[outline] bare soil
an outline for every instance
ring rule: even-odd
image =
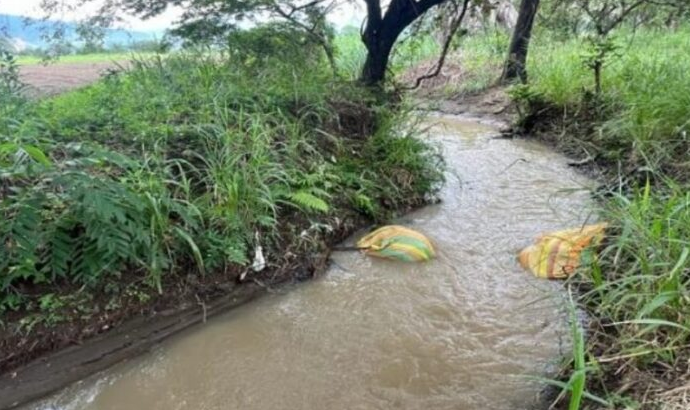
[[[101,62],[97,63],[64,63],[45,65],[25,65],[20,67],[21,78],[29,87],[28,95],[37,96],[46,96],[58,94],[88,85],[98,80],[101,76],[109,71],[118,69],[118,64],[113,62]]]
[[[471,95],[467,95],[460,99],[429,100],[425,99],[421,100],[429,109],[448,114],[468,114],[473,116],[488,117],[508,123],[512,123],[515,115],[515,111],[508,95],[503,87],[494,87],[477,94]]]

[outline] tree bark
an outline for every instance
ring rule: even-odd
[[[521,0],[519,11],[518,19],[514,30],[509,48],[508,55],[501,78],[501,82],[506,83],[519,79],[524,83],[527,82],[526,62],[531,34],[536,14],[539,6],[540,0]]]
[[[368,38],[365,36],[363,40],[367,49],[367,56],[362,71],[361,80],[366,86],[371,86],[383,83],[385,79],[388,63],[395,39],[383,38],[377,31]]]
[[[329,65],[333,73],[334,78],[338,78],[338,69],[334,51],[332,46],[331,45],[327,43],[323,43],[322,46],[326,55]]]

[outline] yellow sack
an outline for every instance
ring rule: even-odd
[[[431,243],[425,236],[418,232],[401,226],[393,225],[382,227],[361,238],[357,243],[357,247],[363,250],[367,255],[406,262],[420,262],[427,261],[435,257],[435,252]]]
[[[528,247],[521,251],[518,258],[522,267],[530,271],[539,278],[556,279],[562,279],[571,276],[579,266],[582,251],[589,246],[598,246],[604,238],[604,231],[608,224],[601,223],[578,228],[560,231],[543,235],[538,238],[535,244]]]

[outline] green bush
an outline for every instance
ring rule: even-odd
[[[297,67],[302,66],[305,70],[310,64],[312,69],[319,69],[319,59],[323,49],[312,37],[288,24],[282,23],[273,23],[260,26],[252,30],[239,30],[230,33],[227,38],[227,48],[230,58],[237,59],[248,67],[265,67],[269,61],[282,65],[288,64]]]

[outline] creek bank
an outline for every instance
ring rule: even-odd
[[[610,403],[610,407],[684,409],[690,406],[686,393],[690,374],[690,352],[684,335],[673,325],[651,328],[634,322],[656,321],[683,324],[683,304],[663,301],[673,291],[665,291],[675,272],[680,276],[690,275],[690,264],[682,253],[687,251],[690,215],[687,201],[689,147],[685,134],[676,135],[660,134],[649,138],[660,140],[655,144],[612,127],[624,114],[625,108],[607,103],[585,92],[580,103],[574,106],[560,106],[543,98],[522,101],[523,116],[514,125],[515,137],[538,140],[573,159],[569,165],[596,180],[599,184],[592,194],[599,204],[598,214],[611,223],[596,267],[585,269],[570,281],[578,296],[577,303],[589,319],[583,326],[586,335],[585,352],[588,358],[585,391]],[[568,393],[552,388],[551,409],[569,409]],[[573,362],[565,361],[558,379],[567,384],[573,376]],[[585,400],[582,409],[594,409],[603,406],[592,400]]]
[[[53,391],[71,382],[147,350],[160,341],[215,314],[228,310],[265,292],[267,287],[311,277],[323,271],[327,263],[328,247],[348,236],[357,228],[369,223],[360,217],[345,218],[342,229],[322,240],[328,244],[318,253],[304,256],[299,262],[293,261],[289,269],[267,271],[248,284],[235,285],[238,272],[230,273],[224,283],[207,284],[206,294],[193,286],[204,285],[196,282],[187,292],[185,305],[176,309],[179,300],[172,296],[167,305],[157,307],[148,313],[152,315],[148,320],[121,321],[113,326],[105,325],[104,331],[111,329],[106,334],[85,342],[82,346],[66,349],[44,359],[40,359],[17,371],[6,374],[0,381],[0,408],[4,408],[5,403],[1,401],[18,391],[12,403],[38,397],[36,390],[48,385]],[[441,110],[445,112],[472,114],[482,121],[505,122],[511,115],[510,107],[499,97],[482,95],[460,103],[444,103]],[[53,380],[46,379],[45,370],[49,366],[52,374],[57,374]],[[204,299],[199,299],[200,292],[204,295]],[[221,293],[226,295],[215,300]],[[183,287],[191,287],[188,282]],[[56,371],[60,366],[64,371]],[[40,396],[50,392],[46,390]],[[5,391],[11,392],[7,397]]]
[[[88,325],[71,322],[63,323],[39,333],[43,335],[37,340],[20,340],[12,361],[4,362],[5,368],[0,377],[0,409],[10,409],[40,398],[120,362],[140,355],[161,342],[182,331],[266,294],[276,288],[314,278],[325,271],[329,263],[330,248],[364,227],[370,226],[372,221],[355,213],[321,222],[333,224],[334,229],[327,234],[313,238],[319,245],[315,248],[297,253],[288,246],[281,249],[285,256],[282,266],[269,268],[259,273],[250,273],[244,282],[239,282],[240,271],[198,278],[182,278],[176,283],[166,283],[165,289],[173,289],[155,300],[155,304],[133,301],[127,308],[106,316],[97,317]],[[420,200],[417,205],[399,210],[406,213],[424,202]],[[310,228],[302,221],[303,229]]]
[[[265,292],[262,288],[309,279],[325,269],[329,246],[361,228],[423,204],[423,196],[434,191],[443,178],[434,149],[413,137],[397,107],[372,104],[374,98],[355,84],[336,82],[312,65],[300,83],[292,82],[293,66],[274,62],[245,68],[242,61],[219,61],[212,57],[180,55],[157,61],[142,61],[128,71],[111,75],[96,84],[44,100],[16,100],[12,113],[0,119],[0,134],[11,135],[17,127],[29,131],[16,149],[21,152],[25,144],[35,155],[4,164],[0,191],[5,219],[16,223],[3,224],[2,293],[0,300],[0,378],[2,408],[18,401],[16,385],[29,386],[20,393],[37,397],[56,387],[144,349],[159,340],[157,334],[172,334],[199,321],[212,305],[217,312]],[[96,339],[85,362],[67,360],[60,352],[89,346]],[[257,244],[262,247],[269,267],[257,274],[250,267]],[[47,359],[56,381],[48,383],[48,376],[29,369],[46,368]],[[144,341],[133,343],[116,338],[126,330]],[[234,294],[238,301],[216,302]]]
[[[430,125],[430,140],[442,147],[448,165],[447,182],[440,194],[444,201],[408,214],[395,222],[427,234],[435,243],[439,258],[426,264],[403,264],[366,257],[356,252],[337,252],[329,274],[280,294],[268,296],[170,341],[150,353],[76,385],[36,405],[70,408],[99,409],[190,407],[263,409],[270,408],[451,408],[530,409],[542,386],[523,375],[550,375],[563,353],[559,335],[567,335],[566,321],[559,316],[562,288],[559,283],[538,280],[518,266],[514,253],[539,233],[571,226],[584,220],[589,199],[582,187],[589,182],[569,172],[563,157],[534,142],[496,138],[496,122],[464,116],[432,116],[424,123]]]

